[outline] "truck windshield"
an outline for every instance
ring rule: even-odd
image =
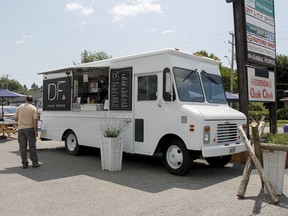
[[[222,83],[221,77],[217,75],[211,74],[203,70],[201,72],[201,79],[197,70],[198,69],[192,70],[174,67],[173,70],[175,78],[178,95],[180,101],[191,102],[204,102],[205,100],[203,89],[204,89],[206,100],[211,103],[227,103]],[[202,89],[201,80],[203,84],[203,88]]]
[[[191,70],[180,68],[174,67],[173,70],[176,82],[177,91],[178,91],[179,100],[183,101],[192,102],[204,102],[204,97],[199,74],[195,68],[195,70]]]
[[[223,86],[221,77],[218,75],[210,74],[203,70],[201,72],[201,77],[207,101],[211,103],[227,103],[227,102]]]

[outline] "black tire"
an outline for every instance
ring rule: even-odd
[[[168,172],[174,175],[184,175],[190,170],[192,162],[190,156],[189,152],[186,147],[184,143],[180,140],[172,140],[165,149],[165,150],[163,154],[163,162]]]
[[[230,155],[225,155],[227,156],[211,157],[205,158],[205,159],[209,164],[210,166],[215,167],[219,167],[217,168],[223,167],[229,163],[231,159],[232,156]]]
[[[72,131],[68,131],[65,137],[65,148],[67,153],[71,155],[75,155],[73,156],[79,155],[80,151],[80,147],[78,143],[78,140],[74,132]]]

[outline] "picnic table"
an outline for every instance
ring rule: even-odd
[[[17,122],[13,123],[0,122],[0,134],[3,134],[4,137],[6,133],[9,138],[13,132],[15,134],[17,131]]]

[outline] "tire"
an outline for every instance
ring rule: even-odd
[[[172,140],[165,149],[163,156],[163,162],[168,172],[174,175],[184,175],[190,170],[192,161],[191,160],[189,152],[186,147],[184,143],[180,140]]]
[[[71,155],[75,155],[73,156],[79,155],[80,151],[80,147],[78,143],[78,140],[74,132],[72,131],[68,131],[65,137],[65,148],[67,153]]]
[[[205,159],[209,164],[210,166],[215,167],[219,167],[217,168],[223,167],[229,163],[231,159],[232,156],[230,155],[225,155],[227,156],[211,157],[205,158]]]

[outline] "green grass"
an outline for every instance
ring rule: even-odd
[[[283,127],[284,124],[288,124],[288,120],[277,120],[277,127]],[[270,126],[269,121],[267,122],[266,120],[266,125],[265,126],[269,127]]]
[[[277,126],[279,127],[283,127],[284,124],[288,124],[288,120],[277,120]]]
[[[265,143],[281,144],[288,145],[288,133],[282,134],[274,134],[274,135],[270,133],[265,133],[267,134],[263,134],[262,137],[263,138]]]

